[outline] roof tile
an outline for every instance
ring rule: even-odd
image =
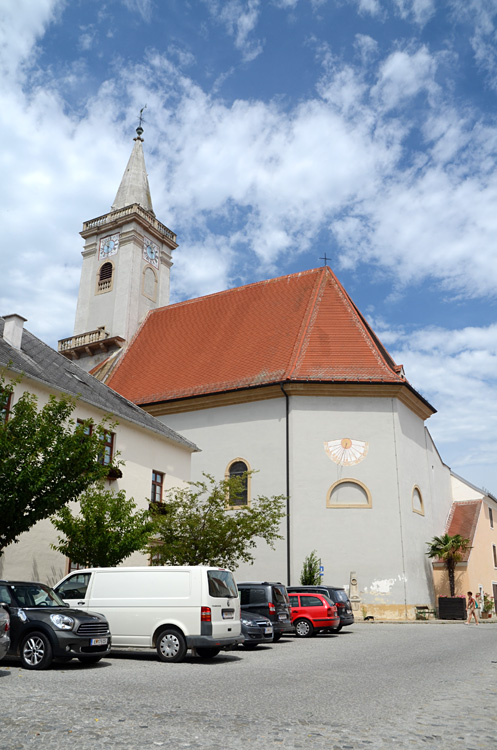
[[[281,382],[301,381],[406,383],[405,379],[328,266],[264,281],[157,309],[150,312],[111,375],[107,384],[136,403],[146,404]]]

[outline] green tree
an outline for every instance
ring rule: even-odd
[[[68,507],[64,505],[51,520],[56,529],[65,536],[58,538],[58,544],[51,545],[53,549],[67,556],[73,562],[86,567],[103,567],[116,566],[133,553],[144,549],[147,544],[154,527],[148,510],[134,512],[137,506],[133,499],[127,499],[125,491],[121,490],[116,493],[110,490],[105,490],[103,483],[99,483],[85,490],[79,500],[80,504],[79,515],[74,515]]]
[[[455,597],[455,570],[457,563],[461,561],[465,553],[471,546],[470,540],[459,535],[450,536],[447,533],[439,537],[435,536],[431,541],[427,543],[429,547],[427,554],[430,559],[436,558],[442,560],[444,563],[448,574],[450,590],[450,596]]]
[[[315,549],[305,558],[300,577],[300,583],[303,585],[317,585],[321,583],[320,568],[320,562]]]
[[[38,521],[49,517],[70,501],[76,499],[87,487],[107,474],[109,467],[101,464],[99,460],[102,448],[101,437],[108,425],[94,425],[91,436],[84,433],[90,423],[78,424],[70,418],[75,406],[75,399],[67,397],[56,398],[52,395],[47,404],[39,410],[36,395],[24,392],[7,414],[5,408],[16,384],[8,383],[0,376],[0,392],[1,396],[0,425],[0,554],[7,545],[18,540],[19,535],[31,528]]]
[[[236,504],[236,499],[242,495],[246,475],[232,477],[216,482],[212,475],[204,474],[204,481],[192,482],[188,488],[177,488],[168,493],[164,503],[160,505],[155,516],[155,533],[150,542],[148,549],[154,564],[195,565],[205,564],[234,569],[241,562],[253,562],[254,557],[251,551],[256,545],[256,539],[264,539],[273,549],[275,540],[283,538],[278,532],[280,521],[285,515],[283,496],[260,496],[251,499],[250,506],[240,506],[235,510],[228,510],[228,504]]]

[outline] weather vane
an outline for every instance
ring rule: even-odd
[[[147,108],[147,107],[146,103],[140,110],[139,115],[139,124],[136,130],[138,136],[142,136],[143,130],[142,123],[144,122],[144,118],[143,113],[145,108]]]

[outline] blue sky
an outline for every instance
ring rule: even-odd
[[[444,461],[457,473],[497,494],[497,0],[176,0],[3,0],[0,19],[1,204],[2,208],[0,314],[16,312],[28,318],[27,327],[51,345],[72,334],[81,265],[81,223],[109,211],[130,153],[139,110],[146,104],[144,146],[155,213],[179,236],[171,284],[172,302],[320,265],[325,252],[334,271],[415,387],[439,410],[427,423]]]

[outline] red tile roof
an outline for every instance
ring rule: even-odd
[[[325,267],[264,281],[164,307],[150,312],[108,381],[108,385],[135,403],[147,404],[283,382],[363,382],[406,384],[406,380],[329,268]]]
[[[447,523],[447,532],[450,536],[459,535],[470,540],[471,544],[473,544],[474,537],[482,504],[481,500],[454,502],[450,511]],[[469,550],[462,556],[462,561],[468,561],[471,550]]]

